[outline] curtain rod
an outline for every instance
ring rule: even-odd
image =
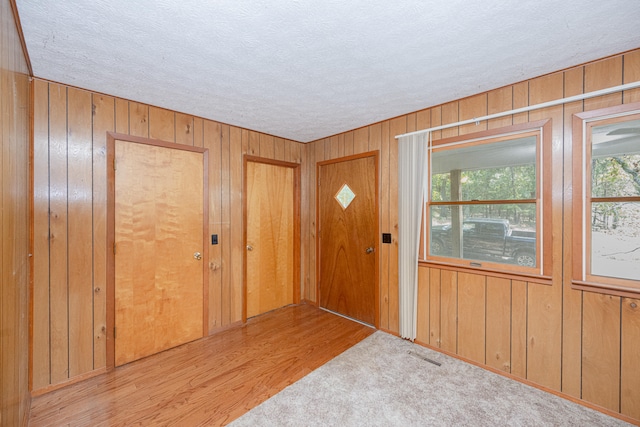
[[[433,127],[426,129],[407,133],[395,136],[396,139],[403,137],[416,135],[468,124],[477,123],[481,121],[488,120],[514,114],[526,112],[533,110],[555,106],[561,104],[582,100],[621,91],[628,90],[640,87],[640,81],[634,82],[613,87],[555,100],[507,111],[461,121],[454,123]]]

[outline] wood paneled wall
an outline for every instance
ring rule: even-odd
[[[104,325],[105,321],[105,168],[104,161],[107,130],[209,148],[210,233],[220,235],[220,244],[210,248],[210,332],[241,320],[242,298],[242,156],[247,154],[302,164],[301,255],[302,299],[315,302],[316,288],[316,162],[376,150],[380,151],[380,231],[393,234],[392,244],[380,244],[380,329],[399,331],[398,292],[397,134],[517,108],[633,81],[640,80],[640,54],[639,50],[430,108],[303,145],[267,135],[150,106],[38,80],[34,84],[34,289],[33,390],[41,390],[105,367]],[[571,238],[571,206],[565,203],[571,160],[565,154],[565,143],[571,143],[571,116],[575,113],[640,100],[640,89],[606,96],[435,132],[434,140],[541,119],[552,119],[552,151],[551,155],[553,260],[551,285],[420,265],[419,341],[640,420],[640,301],[579,291],[570,288],[571,245],[561,243]]]
[[[0,385],[0,425],[11,426],[25,425],[29,411],[30,399],[28,384],[29,336],[29,271],[30,267],[29,248],[29,208],[30,198],[29,175],[29,127],[30,97],[29,72],[10,2],[3,0],[0,4],[0,98],[1,111],[0,127],[2,134],[0,140],[0,242]]]
[[[303,144],[159,108],[35,79],[34,84],[34,237],[33,362],[32,389],[37,392],[99,371],[106,366],[105,324],[106,320],[105,284],[106,280],[106,137],[108,131],[203,147],[209,149],[209,232],[219,236],[219,243],[209,249],[209,333],[242,320],[243,246],[242,201],[243,154],[303,164],[306,149]]]
[[[551,209],[553,242],[552,285],[447,269],[422,263],[419,268],[418,341],[625,415],[640,421],[640,300],[579,291],[571,288],[571,204],[565,201],[570,193],[571,157],[566,152],[571,146],[571,119],[573,114],[615,105],[640,101],[640,89],[586,100],[434,132],[434,140],[500,127],[546,119],[552,120],[551,164],[546,179],[552,179]],[[312,167],[318,161],[371,150],[381,150],[381,231],[393,233],[393,245],[381,244],[381,328],[398,332],[397,253],[397,142],[393,137],[402,133],[500,112],[640,80],[640,50],[627,53],[423,110],[309,144],[308,160]],[[309,198],[309,258],[313,264],[314,238],[314,177],[310,176],[308,184]],[[315,279],[311,270],[306,290],[314,293]]]

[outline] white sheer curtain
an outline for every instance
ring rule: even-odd
[[[426,171],[426,155],[428,147],[429,133],[423,133],[399,138],[398,156],[399,192],[399,237],[399,304],[400,336],[406,339],[415,340],[416,336],[417,319],[418,260],[420,237],[420,230]]]

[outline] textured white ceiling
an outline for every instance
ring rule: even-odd
[[[320,1],[268,0],[64,0],[52,1],[16,0],[35,76],[74,86],[155,105],[302,142],[306,142],[620,52],[640,47],[640,1],[636,0],[411,0],[396,2],[385,0],[326,0]]]

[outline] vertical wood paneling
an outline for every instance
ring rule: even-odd
[[[528,378],[559,391],[561,384],[561,369],[562,331],[561,327],[562,311],[562,262],[553,262],[552,267],[552,275],[554,283],[552,286],[529,286],[528,328],[529,334],[528,361],[527,373]],[[551,218],[552,230],[545,230],[555,236],[562,236],[562,210],[563,184],[563,148],[562,139],[564,131],[562,105],[529,112],[529,120],[551,119],[552,133],[552,145],[543,148],[544,184],[551,182],[552,194],[551,203],[543,206],[543,218]],[[533,105],[555,99],[563,98],[563,73],[555,73],[528,81],[529,103]],[[562,260],[562,244],[554,244],[551,253],[546,256],[556,260]]]
[[[259,156],[267,158],[275,158],[275,144],[274,137],[270,135],[260,134],[259,141]]]
[[[623,80],[622,75],[622,56],[617,56],[592,63],[584,66],[584,88],[585,92],[590,92],[614,86],[621,85]],[[622,93],[613,93],[607,95],[591,98],[584,101],[584,110],[588,111],[618,105],[622,103]]]
[[[274,157],[276,160],[280,160],[284,161],[286,156],[285,149],[285,141],[281,138],[274,138]]]
[[[583,301],[584,299],[582,358],[582,398],[616,412],[620,411],[620,312],[621,298],[613,296],[584,292]]]
[[[513,104],[512,108],[516,109],[528,106],[529,104],[529,93],[528,82],[522,82],[512,86],[512,94]],[[528,112],[513,115],[512,120],[513,124],[526,123],[528,120]]]
[[[417,292],[418,303],[416,339],[424,344],[429,342],[429,331],[430,283],[430,269],[423,266],[419,266],[418,271],[418,294]]]
[[[242,313],[243,291],[241,284],[243,283],[243,262],[245,249],[243,245],[243,217],[242,202],[243,178],[242,129],[235,127],[230,127],[229,141],[230,163],[229,167],[230,181],[230,195],[229,206],[230,214],[229,218],[230,226],[230,235],[228,240],[231,242],[231,251],[229,255],[230,277],[230,285],[232,292],[230,303],[231,307],[231,322],[236,322],[242,320]]]
[[[252,131],[249,131],[249,150],[247,154],[256,156],[260,155],[260,134],[256,132]]]
[[[37,80],[34,82],[33,129],[33,185],[34,189],[33,202],[33,253],[34,257],[33,278],[33,306],[37,309],[33,309],[32,367],[32,387],[36,389],[46,386],[50,383],[50,341],[49,324],[50,320],[49,301],[49,153],[49,87],[48,83]]]
[[[441,120],[443,125],[457,122],[459,120],[458,117],[459,102],[455,101],[442,105],[441,116]],[[442,132],[442,138],[445,138],[457,136],[459,133],[459,127],[451,127],[453,128],[444,129],[440,132]]]
[[[234,297],[234,290],[231,283],[231,263],[229,257],[232,248],[230,224],[231,219],[230,214],[230,175],[228,171],[230,170],[230,129],[229,125],[223,124],[221,127],[220,137],[221,141],[221,170],[227,173],[222,172],[221,183],[221,208],[220,227],[221,231],[220,236],[220,243],[222,255],[221,270],[222,275],[221,288],[221,297],[223,302],[221,307],[222,315],[222,326],[227,326],[235,321],[233,317],[235,304],[232,300]],[[267,149],[273,156],[273,137],[267,135],[264,139],[269,142],[266,146],[270,148]],[[261,134],[261,153],[263,150],[263,137]]]
[[[0,424],[10,426],[27,425],[30,404],[29,381],[29,327],[30,269],[31,259],[29,212],[31,205],[30,182],[30,120],[31,109],[28,70],[13,13],[14,2],[3,2],[0,6],[0,100],[2,115],[0,123],[0,322]]]
[[[194,138],[195,128],[194,121],[194,117],[189,115],[179,113],[175,113],[175,142],[179,144],[195,146]]]
[[[381,233],[391,233],[390,204],[390,193],[391,189],[389,180],[390,170],[398,167],[390,164],[389,141],[389,121],[382,122],[381,131],[380,148],[381,152],[380,159],[380,164],[381,186],[379,198],[380,207]],[[389,295],[390,267],[391,245],[384,244],[380,246],[380,290],[379,294],[380,300],[380,321],[379,328],[390,330],[389,317],[389,311],[390,299]]]
[[[93,102],[93,233],[93,335],[94,339],[93,354],[93,368],[97,369],[106,366],[106,274],[107,269],[106,260],[106,205],[107,183],[106,146],[107,132],[115,129],[115,103],[113,98],[102,95],[94,94],[92,98]]]
[[[463,99],[459,103],[459,120],[461,121],[483,116],[487,115],[488,97],[486,93]],[[462,135],[470,133],[482,131],[487,129],[487,121],[483,121],[476,124],[472,124],[464,125],[459,127],[459,134]]]
[[[511,372],[511,280],[502,278],[486,277],[486,364],[494,368],[508,372]]]
[[[572,260],[571,245],[566,244],[562,246],[564,250],[562,257],[564,269],[563,310],[562,363],[562,392],[580,399],[581,393],[581,351],[582,329],[582,292],[571,288],[572,270]],[[567,70],[564,74],[564,97],[581,94],[583,89],[583,78],[584,72],[583,67]],[[572,242],[573,223],[572,219],[573,215],[572,209],[573,205],[571,197],[572,193],[571,182],[566,180],[564,190],[565,197],[564,208],[564,214],[565,220],[563,232],[563,238],[565,242]],[[570,141],[572,137],[572,115],[582,111],[583,101],[564,104],[564,141]],[[572,177],[572,151],[571,144],[565,144],[564,160],[564,174]]]
[[[640,51],[635,51],[627,53],[623,57],[623,83],[625,84],[640,81]],[[636,102],[640,102],[640,88],[624,91],[623,100],[625,104]]]
[[[622,302],[621,339],[621,413],[635,419],[640,420],[640,310],[640,299],[630,299],[624,298]]]
[[[487,113],[488,115],[511,110],[513,107],[513,88],[510,86],[505,87],[494,90],[488,93],[487,98]],[[489,120],[487,126],[488,129],[494,129],[513,125],[511,116],[505,116],[503,117]]]
[[[513,280],[511,286],[512,291],[511,314],[511,374],[523,378],[527,378],[527,293],[527,282]]]
[[[353,153],[356,154],[363,153],[369,151],[369,133],[370,127],[364,127],[359,129],[355,130],[353,140]]]
[[[555,290],[550,286],[542,286],[531,284],[528,288],[527,331],[528,335],[527,348],[527,378],[537,383],[556,390],[560,389],[560,355],[561,347],[559,342],[561,327],[557,314],[562,301],[554,297]]]
[[[210,233],[219,235],[221,244],[210,247],[210,331],[237,320],[241,293],[237,263],[244,253],[236,217],[242,180],[242,153],[303,163],[301,238],[303,295],[314,302],[316,293],[315,260],[316,163],[325,159],[380,149],[380,231],[393,233],[393,245],[380,245],[380,328],[397,332],[397,146],[395,137],[398,133],[519,107],[582,92],[582,85],[588,91],[638,80],[640,50],[620,56],[505,87],[314,142],[296,149],[296,143],[125,100],[94,97],[93,128],[86,133],[93,142],[92,178],[93,302],[92,335],[94,367],[102,367],[100,333],[101,321],[99,282],[102,276],[97,242],[101,240],[100,185],[101,142],[111,120],[117,132],[154,137],[210,149]],[[559,262],[554,262],[551,286],[512,281],[510,307],[505,307],[508,287],[499,279],[424,267],[420,267],[420,336],[432,346],[450,348],[449,336],[456,336],[458,354],[504,370],[509,362],[513,375],[559,390],[574,396],[582,391],[582,397],[595,403],[616,406],[609,392],[618,388],[618,409],[632,416],[637,405],[637,334],[634,310],[623,301],[622,311],[610,313],[608,303],[592,299],[582,307],[582,292],[570,289],[569,275]],[[81,174],[71,162],[74,115],[71,100],[67,111],[66,86],[51,84],[51,100],[46,99],[48,83],[36,82],[34,129],[42,134],[33,141],[50,152],[50,163],[43,174],[34,173],[34,305],[44,306],[44,299],[51,303],[51,312],[44,311],[38,323],[34,314],[34,348],[51,348],[50,356],[34,357],[34,386],[60,383],[69,377],[70,352],[77,352],[70,340],[69,316],[78,309],[69,292],[74,272],[65,270],[74,255],[67,227],[76,206],[66,208]],[[489,129],[536,119],[553,119],[553,145],[550,157],[553,185],[552,232],[556,241],[567,231],[562,215],[563,195],[570,191],[570,182],[563,182],[562,175],[570,154],[561,150],[563,140],[570,141],[570,127],[566,125],[572,114],[582,109],[583,102],[494,120],[486,124]],[[640,89],[584,102],[587,110],[637,100]],[[623,338],[617,346],[598,345],[585,331],[595,331],[600,322]],[[475,125],[434,133],[433,139],[476,131]],[[553,247],[553,260],[570,258],[570,245]],[[44,164],[44,151],[35,148],[34,164]],[[43,234],[48,227],[47,220],[51,220],[51,242],[47,245]],[[51,204],[51,218],[42,217],[45,202]],[[609,366],[618,357],[618,378]],[[39,255],[51,253],[50,265]],[[458,309],[449,309],[454,295]],[[458,277],[456,291],[452,288],[453,278]],[[602,360],[588,366],[586,360]],[[510,328],[504,318],[510,315]],[[67,145],[67,121],[70,125]]]
[[[458,273],[458,354],[462,356],[480,363],[485,363],[485,318],[486,296],[486,278],[480,275],[465,273]]]
[[[197,147],[204,147],[204,120],[195,116],[193,119],[193,145]],[[177,133],[178,136],[181,133]],[[187,143],[185,140],[185,144]]]
[[[149,138],[171,142],[175,142],[176,134],[175,112],[156,107],[150,106],[148,110],[149,114]]]
[[[315,269],[315,263],[311,263],[310,251],[311,239],[310,241],[311,219],[310,196],[310,189],[312,185],[311,169],[311,165],[315,164],[315,150],[313,145],[303,144],[299,144],[300,150],[303,159],[301,162],[301,208],[300,212],[301,216],[300,220],[301,224],[300,236],[301,242],[301,252],[300,256],[301,268],[301,301],[315,301],[315,296],[312,296],[311,291],[310,273],[311,269]],[[313,158],[310,157],[313,153]]]
[[[92,263],[93,245],[93,190],[92,186],[93,162],[92,131],[92,110],[91,93],[69,87],[68,92],[68,133],[67,162],[72,165],[68,171],[68,266],[69,346],[74,350],[69,352],[69,376],[76,376],[91,371],[93,367],[93,304],[89,303],[93,298],[93,267]]]
[[[398,118],[390,121],[389,140],[389,173],[388,178],[390,191],[389,194],[389,229],[392,234],[392,244],[387,246],[390,248],[389,259],[389,329],[395,332],[399,332],[399,300],[398,277],[398,173],[398,141],[395,136],[406,132],[407,127],[405,118]]]
[[[144,104],[133,102],[129,102],[129,134],[135,136],[147,138],[149,135],[149,106]]]
[[[49,98],[50,134],[49,138],[50,168],[50,289],[50,335],[51,355],[50,366],[52,383],[57,383],[68,378],[69,373],[68,272],[68,246],[67,201],[68,197],[67,188],[68,165],[67,138],[67,87],[55,84],[49,84]]]
[[[457,353],[458,347],[458,273],[448,270],[442,270],[440,273],[440,323],[440,333],[439,346],[444,350]]]
[[[441,339],[440,341],[441,333],[441,284],[441,270],[436,268],[430,268],[430,287],[429,310],[429,345],[436,347],[441,347]]]
[[[221,143],[220,133],[221,135],[220,123],[205,121],[203,125],[203,144],[209,151],[209,189],[210,193],[209,202],[209,234],[218,234],[219,244],[210,246],[209,257],[209,332],[222,326],[222,251],[221,240],[222,192]]]
[[[116,132],[124,134],[129,134],[129,101],[118,98],[115,101],[115,126]]]

